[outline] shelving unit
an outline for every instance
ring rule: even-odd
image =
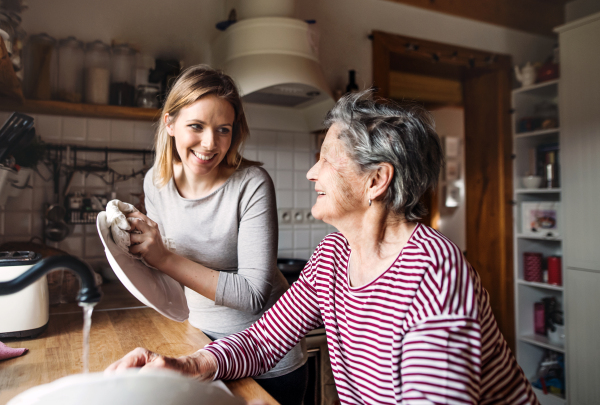
[[[533,116],[534,106],[543,101],[552,101],[558,103],[558,79],[528,87],[514,90],[512,95],[513,117],[513,152],[515,157],[513,168],[513,182],[515,186],[513,197],[515,202],[513,215],[514,223],[515,315],[517,340],[516,345],[516,357],[525,374],[531,381],[535,380],[540,361],[548,350],[565,355],[564,347],[550,343],[548,337],[534,334],[534,304],[545,297],[554,297],[563,306],[563,287],[541,282],[526,281],[524,277],[523,252],[538,252],[543,254],[544,258],[551,256],[562,256],[562,235],[555,237],[540,235],[531,235],[524,233],[520,206],[524,202],[559,202],[561,198],[561,187],[532,189],[522,188],[521,179],[529,170],[529,150],[540,145],[559,142],[560,128],[554,128],[516,133],[519,118]],[[544,394],[541,390],[535,389],[538,399],[542,405],[565,405],[567,400],[552,394]],[[558,220],[563,220],[559,215]]]
[[[59,101],[55,101],[25,100],[22,104],[13,100],[0,99],[0,111],[18,111],[24,113],[75,116],[135,120],[150,121],[154,121],[158,119],[160,113],[160,109],[131,107],[74,103]]]

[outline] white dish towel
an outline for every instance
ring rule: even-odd
[[[147,266],[152,268],[154,267],[148,265],[141,257],[134,255],[129,252],[129,248],[131,244],[130,237],[131,226],[130,223],[142,219],[134,218],[127,218],[126,214],[140,211],[132,205],[115,199],[110,201],[106,207],[106,219],[114,241],[117,245],[120,248],[130,257],[141,260]],[[172,239],[162,236],[163,243],[169,250],[174,251],[176,250],[175,242]]]

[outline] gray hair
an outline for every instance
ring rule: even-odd
[[[442,149],[432,116],[424,108],[417,105],[402,106],[388,100],[373,100],[373,88],[362,92],[348,94],[340,99],[326,117],[325,125],[329,127],[336,123],[340,130],[339,139],[344,142],[349,155],[357,165],[361,173],[367,173],[376,170],[381,163],[390,163],[395,170],[390,185],[383,198],[386,208],[396,214],[404,216],[408,221],[415,221],[426,215],[427,211],[421,199],[427,191],[435,189],[443,159]]]

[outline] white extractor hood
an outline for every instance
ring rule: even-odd
[[[215,66],[222,69],[234,78],[239,87],[245,102],[292,109],[305,117],[308,129],[312,131],[322,128],[322,121],[329,109],[335,104],[321,69],[317,53],[318,36],[307,22],[287,17],[257,17],[242,20],[232,25],[218,37],[214,44],[213,51]]]

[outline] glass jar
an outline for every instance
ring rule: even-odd
[[[134,85],[135,51],[125,43],[117,46],[113,47],[113,51],[111,63],[110,105],[130,106],[134,106],[134,96],[135,90]]]
[[[7,12],[1,11],[0,14],[0,28],[8,34],[8,39],[4,41],[7,50],[10,56],[13,51],[12,48],[13,40],[15,35],[14,22],[11,18]]]
[[[159,103],[158,96],[159,90],[158,86],[154,85],[139,85],[137,89],[137,106],[144,108],[159,108]]]
[[[18,78],[22,81],[24,72],[23,69],[23,49],[24,45],[27,35],[21,25],[22,20],[20,15],[16,13],[12,12],[8,14],[14,23],[14,36],[12,41],[13,53],[12,51],[11,61],[12,61],[14,70]]]
[[[92,104],[109,104],[110,80],[110,46],[98,40],[86,44],[84,86],[85,102]]]
[[[42,100],[49,100],[54,97],[57,89],[57,57],[56,40],[47,34],[41,33],[30,37],[25,46],[23,54],[24,64],[24,75],[23,88],[25,97],[29,99]]]
[[[82,102],[83,84],[84,48],[83,43],[72,36],[64,39],[59,42],[58,59],[58,91],[57,95],[59,100],[78,103]]]

